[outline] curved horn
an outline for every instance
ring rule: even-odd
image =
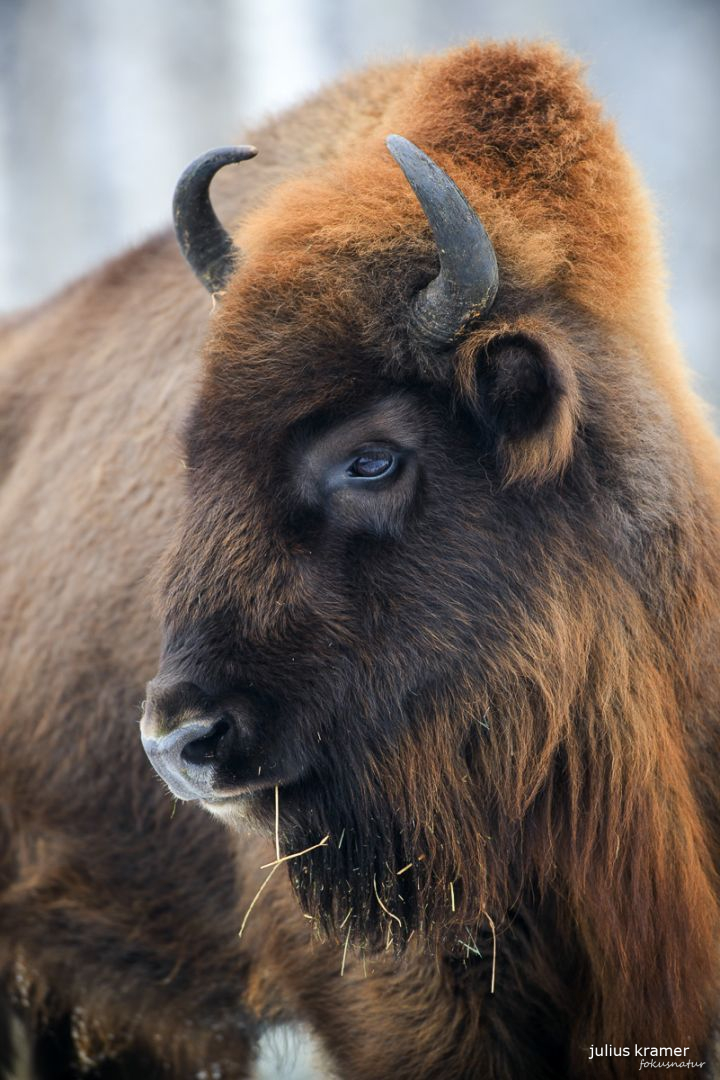
[[[414,334],[423,342],[437,349],[449,346],[470,318],[481,315],[490,308],[496,296],[499,280],[497,261],[492,244],[482,223],[448,175],[414,144],[399,135],[390,135],[385,142],[390,153],[403,172],[414,192],[430,224],[439,251],[440,273],[415,297],[412,316]]]
[[[226,165],[243,161],[256,156],[257,150],[251,146],[213,148],[189,164],[178,180],[173,197],[173,217],[177,239],[183,254],[196,276],[211,293],[217,293],[223,289],[234,267],[236,251],[233,241],[219,221],[212,207],[209,196],[210,183],[218,170]]]

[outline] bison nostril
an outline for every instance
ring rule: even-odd
[[[203,765],[216,761],[219,757],[221,745],[226,741],[226,736],[231,732],[231,722],[225,717],[220,717],[214,723],[206,735],[190,741],[183,746],[181,753],[181,758],[186,764]]]

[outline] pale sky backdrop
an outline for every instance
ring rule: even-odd
[[[555,39],[588,63],[590,81],[612,115],[657,199],[672,273],[672,298],[678,330],[702,391],[720,405],[718,179],[720,160],[720,0],[439,0],[0,0],[0,312],[42,298],[76,275],[168,222],[171,192],[181,168],[198,152],[240,136],[244,128],[365,61],[442,48],[475,37],[542,37]]]

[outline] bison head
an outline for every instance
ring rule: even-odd
[[[657,793],[667,801],[681,877],[705,858],[689,796],[679,717],[692,683],[688,617],[702,593],[703,515],[697,512],[698,464],[684,426],[692,410],[657,295],[655,247],[642,195],[609,127],[555,54],[470,50],[427,69],[422,100],[410,94],[393,113],[430,157],[402,139],[363,138],[324,168],[284,183],[243,223],[235,249],[209,211],[207,184],[223,155],[195,171],[195,210],[182,220],[186,248],[203,280],[223,289],[206,350],[201,384],[184,432],[187,490],[184,518],[164,565],[160,589],[165,641],[159,674],[150,685],[143,731],[149,755],[178,798],[198,800],[225,821],[277,834],[284,853],[315,849],[287,864],[301,903],[329,929],[347,925],[360,945],[405,941],[412,931],[455,944],[487,916],[504,919],[527,889],[554,888],[577,914],[582,897],[629,883],[651,903],[663,822]],[[195,233],[198,219],[210,240],[208,256]]]

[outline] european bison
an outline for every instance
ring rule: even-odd
[[[7,963],[13,962],[28,1003],[76,1035],[88,1062],[104,1054],[133,1076],[167,1062],[178,1078],[215,1062],[229,1075],[244,1076],[259,1029],[278,1018],[299,1018],[316,1029],[342,1077],[621,1077],[638,1071],[638,1048],[682,1048],[686,1061],[707,1059],[718,997],[718,643],[719,447],[691,390],[669,326],[653,219],[636,176],[572,64],[549,46],[483,45],[371,72],[335,88],[256,136],[262,156],[222,178],[244,195],[221,206],[221,218],[240,222],[231,242],[206,201],[210,176],[232,153],[206,156],[180,183],[175,219],[186,256],[217,298],[198,387],[190,379],[207,315],[163,236],[4,328],[7,417],[4,421],[5,703],[2,768],[9,848],[1,906]],[[143,760],[131,717],[156,644],[146,577],[176,517],[176,539],[163,559],[157,587],[163,624],[162,667],[149,686],[141,733],[149,756],[180,801],[175,814]],[[185,409],[183,501],[172,425]],[[232,839],[193,800],[234,827],[259,831],[260,839]],[[286,865],[299,906],[282,882]],[[309,948],[311,930],[331,941]]]

